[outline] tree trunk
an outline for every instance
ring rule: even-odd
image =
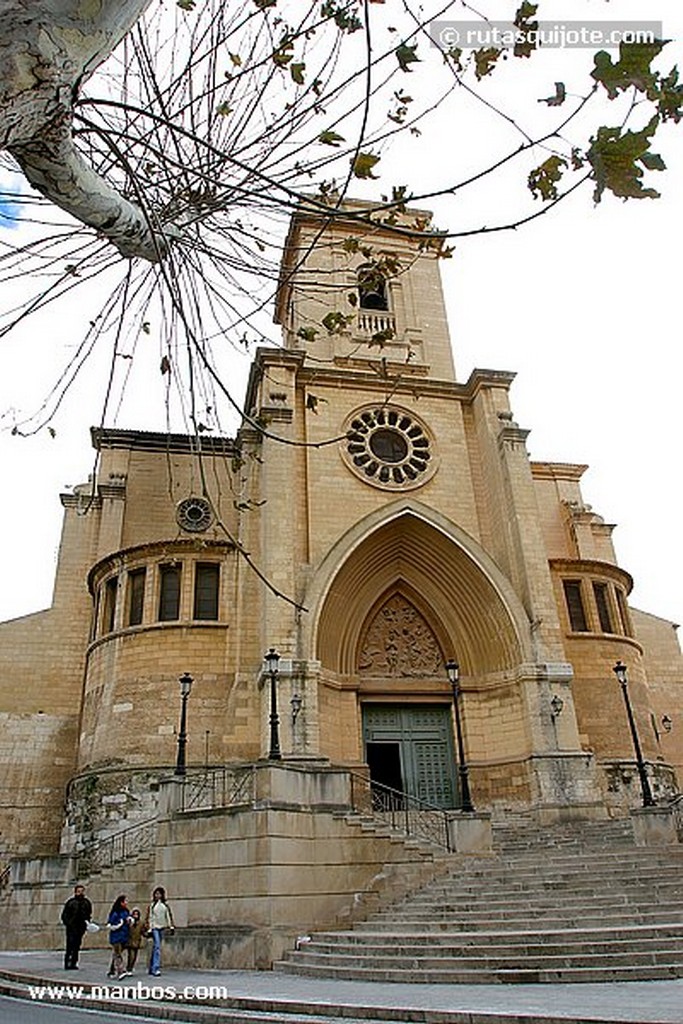
[[[155,235],[141,209],[123,198],[83,160],[75,148],[71,133],[72,103],[80,84],[101,64],[149,6],[150,0],[0,0],[0,145],[14,156],[30,183],[51,201],[112,241],[123,255],[141,257],[155,262],[166,252],[163,236]]]

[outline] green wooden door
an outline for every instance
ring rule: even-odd
[[[363,709],[363,730],[366,755],[373,781],[389,785],[442,808],[454,808],[457,804],[457,787],[452,732],[451,705],[396,705],[364,704]]]

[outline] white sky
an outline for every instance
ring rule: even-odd
[[[517,371],[511,400],[517,422],[531,431],[528,446],[532,458],[590,464],[583,482],[584,497],[607,522],[619,524],[613,536],[619,561],[636,579],[631,604],[677,622],[683,622],[683,600],[679,582],[683,565],[680,519],[680,400],[681,358],[679,237],[683,211],[683,126],[667,129],[662,143],[653,147],[664,155],[670,170],[649,178],[662,192],[662,199],[620,202],[608,196],[594,209],[588,186],[545,217],[516,231],[473,238],[459,243],[453,259],[442,264],[458,377],[464,381],[474,366]],[[4,497],[0,505],[0,621],[49,606],[62,518],[58,492],[87,478],[94,457],[87,430],[100,419],[101,375],[91,374],[76,388],[56,421],[57,437],[16,438],[0,431],[0,458]],[[0,342],[0,414],[9,406],[25,408],[41,398],[62,349],[80,335],[91,312],[69,301],[16,337]],[[463,168],[488,125],[478,107],[453,124],[442,124],[440,160],[434,160],[430,143],[422,152],[416,173],[421,184],[438,183],[438,162],[460,160]],[[497,212],[515,208],[515,181],[507,176],[475,198],[432,203],[440,227],[457,228],[478,215],[481,223],[492,223]],[[588,0],[546,0],[546,11],[613,20],[642,17],[643,2]],[[163,387],[156,371],[117,426],[163,429]],[[683,40],[683,12],[676,3],[650,0],[646,17],[662,19],[666,36]],[[536,96],[552,95],[559,57],[556,51],[538,60]],[[588,51],[575,51],[561,58],[590,65]],[[683,64],[678,42],[662,65]],[[512,89],[517,68],[508,68],[500,79]],[[235,380],[246,377],[247,360],[235,367]],[[496,126],[490,121],[491,151],[496,153]],[[402,181],[397,171],[389,183]]]

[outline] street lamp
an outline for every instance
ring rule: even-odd
[[[182,776],[186,774],[186,756],[187,734],[186,728],[187,714],[187,703],[193,684],[193,677],[188,673],[184,673],[179,679],[181,698],[181,709],[180,724],[178,736],[178,745],[175,771],[175,775]]]
[[[277,708],[277,686],[279,654],[272,646],[264,657],[270,681],[270,747],[268,756],[269,760],[278,760],[282,759],[279,737],[279,718]]]
[[[459,701],[460,692],[459,683],[459,664],[453,660],[449,660],[445,665],[449,681],[452,687],[458,752],[458,768],[460,780],[461,810],[470,812],[474,810],[471,799],[469,786],[468,769],[465,759]]]
[[[645,807],[655,805],[645,764],[643,758],[634,717],[627,686],[627,667],[619,660],[613,668],[613,670],[621,686],[628,717],[629,724],[636,756],[637,769],[641,784],[643,805]]]

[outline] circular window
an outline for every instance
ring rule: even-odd
[[[404,489],[421,485],[432,475],[436,467],[432,443],[425,427],[412,413],[393,407],[382,406],[364,409],[354,414],[348,425],[345,444],[342,450],[343,457],[348,466],[362,478],[373,485],[391,489]]]
[[[202,532],[209,528],[213,521],[213,515],[210,504],[206,499],[198,497],[192,497],[183,500],[178,505],[176,511],[176,520],[181,529],[191,532]]]
[[[381,428],[370,434],[369,445],[372,452],[376,457],[387,463],[397,464],[407,459],[409,448],[407,441],[399,431],[388,428]]]

